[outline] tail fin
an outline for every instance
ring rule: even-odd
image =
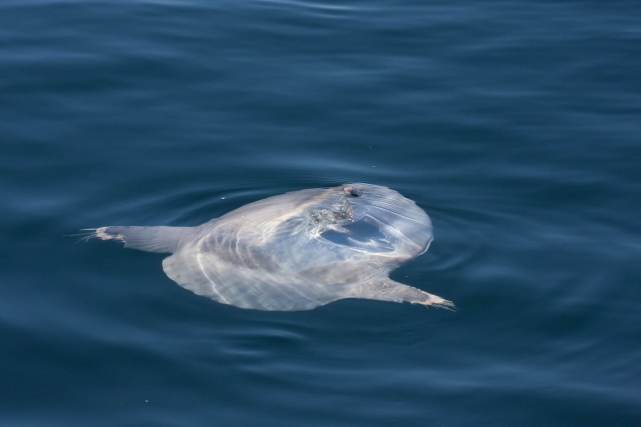
[[[192,235],[194,228],[192,227],[146,226],[108,226],[95,229],[90,236],[102,240],[115,240],[124,242],[125,247],[143,251],[163,253],[171,253],[175,252],[182,241]]]

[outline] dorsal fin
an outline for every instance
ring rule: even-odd
[[[145,226],[107,226],[98,228],[95,231],[94,237],[103,240],[115,240],[122,241],[125,247],[144,251],[162,253],[172,253],[176,251],[181,242],[193,235],[195,227]]]

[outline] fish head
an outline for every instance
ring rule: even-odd
[[[362,183],[351,183],[331,188],[325,198],[310,211],[312,220],[318,225],[314,232],[321,237],[334,243],[345,246],[357,251],[397,257],[402,260],[414,257],[426,251],[433,238],[431,221],[428,215],[413,201],[405,197],[398,192],[387,187]]]

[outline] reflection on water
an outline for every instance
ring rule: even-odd
[[[388,239],[377,226],[375,222],[369,221],[366,217],[361,220],[347,224],[342,227],[345,230],[334,230],[330,229],[321,234],[324,238],[338,244],[351,247],[372,253],[385,252],[389,252],[394,250]]]

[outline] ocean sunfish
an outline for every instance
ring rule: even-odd
[[[138,250],[172,254],[162,261],[163,270],[169,278],[188,290],[221,303],[248,309],[282,311],[307,310],[346,298],[356,298],[395,302],[402,302],[453,309],[453,303],[435,295],[390,279],[389,273],[403,263],[425,252],[432,241],[432,225],[429,216],[411,200],[386,187],[355,182],[337,187],[300,190],[271,197],[251,203],[196,227],[142,226],[109,226],[92,229],[91,236],[103,240],[116,240],[124,242],[124,246]]]

